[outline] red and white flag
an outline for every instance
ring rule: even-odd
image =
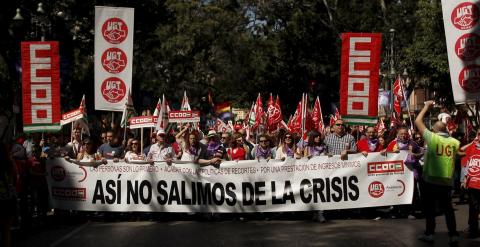
[[[275,103],[273,100],[272,94],[270,94],[270,96],[269,100],[267,104],[267,122],[268,130],[270,131],[274,131],[278,129],[278,125],[282,120],[282,113],[280,107],[280,103],[278,95],[277,95]]]
[[[379,119],[375,128],[377,132],[378,136],[383,135],[383,134],[386,130],[386,127],[382,119]]]
[[[401,115],[401,103],[403,100],[403,92],[401,84],[401,80],[398,76],[394,83],[393,88],[393,99],[394,97],[393,105],[393,109],[396,113],[398,117],[399,116]]]
[[[168,114],[170,110],[167,102],[164,95],[162,95],[162,98],[161,105],[158,117],[157,123],[155,126],[155,130],[157,131],[160,129],[167,131],[166,129],[168,126],[169,121],[168,120]]]
[[[255,103],[255,110],[254,108],[255,114],[255,122],[253,126],[252,127],[253,130],[257,128],[260,125],[264,123],[265,114],[263,109],[263,105],[260,93],[259,92],[257,99]]]
[[[320,101],[318,96],[317,96],[312,113],[312,120],[314,125],[314,129],[323,134],[325,128],[323,120],[323,115],[322,113]]]
[[[181,105],[181,109],[179,110],[186,110],[190,111],[191,109],[188,98],[185,90],[184,93],[184,94]]]
[[[161,105],[161,98],[159,98],[157,104],[153,113],[153,116],[158,117],[160,113]]]
[[[23,126],[24,132],[60,131],[61,127],[60,122],[61,118],[60,103],[60,81],[59,44],[55,41],[47,42],[21,42],[22,69],[22,89],[23,111]]]

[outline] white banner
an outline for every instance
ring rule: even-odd
[[[480,37],[479,12],[479,1],[470,1],[442,0],[442,6],[448,56],[452,87],[455,104],[462,104],[466,102],[476,101],[480,95],[480,66],[478,62],[480,55]]]
[[[154,165],[142,164],[110,163],[96,167],[78,166],[59,158],[47,161],[48,185],[53,206],[57,208],[72,210],[117,211],[200,212],[253,212],[326,210],[408,204],[412,202],[414,183],[413,173],[402,163],[406,156],[406,151],[396,154],[389,154],[388,158],[377,153],[370,154],[367,158],[360,154],[350,155],[347,161],[340,160],[339,156],[329,157],[325,156],[299,160],[291,159],[284,161],[233,161],[223,162],[218,169],[211,166],[203,167],[193,164],[174,164],[170,166],[159,162]]]
[[[95,110],[118,111],[123,111],[127,98],[127,94],[131,86],[132,75],[133,53],[134,15],[134,8],[104,7],[95,6],[95,60],[94,64],[95,68]]]
[[[140,116],[136,117],[131,117],[129,120],[129,127],[130,129],[147,128],[151,128],[155,127],[156,122],[157,124],[158,117],[154,116]]]

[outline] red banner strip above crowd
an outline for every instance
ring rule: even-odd
[[[60,77],[59,54],[59,46],[57,41],[50,41],[48,42],[21,42],[22,62],[22,84],[23,106],[23,116],[24,132],[34,132],[57,131],[61,130],[60,121],[61,116],[60,105]]]
[[[353,125],[374,125],[377,123],[378,107],[379,71],[382,39],[380,33],[342,33],[342,40],[341,65],[340,98],[340,113],[346,122]]]

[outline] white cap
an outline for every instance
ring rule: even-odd
[[[162,129],[164,128],[160,128],[157,132],[156,134],[157,136],[160,135],[165,135],[166,134],[164,130]]]
[[[217,135],[216,131],[212,129],[213,130],[209,130],[207,136],[208,137],[216,136]]]

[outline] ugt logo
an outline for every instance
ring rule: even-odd
[[[111,103],[117,103],[119,102],[125,97],[126,93],[126,88],[125,83],[119,78],[115,77],[111,77],[104,80],[104,81],[101,86],[101,91],[104,98],[106,100]]]
[[[122,42],[127,38],[128,32],[128,28],[126,24],[122,19],[118,18],[111,18],[106,20],[102,26],[102,34],[105,40],[110,43],[113,44],[118,44]]]
[[[118,48],[113,47],[108,49],[102,54],[101,61],[103,67],[107,72],[115,74],[122,72],[125,68],[127,63],[127,58],[125,52],[122,50]]]
[[[476,65],[471,65],[466,67],[460,72],[458,81],[460,86],[466,91],[469,93],[476,93],[480,91],[480,66]]]
[[[453,10],[451,14],[451,21],[454,26],[458,29],[462,30],[466,30],[472,28],[478,21],[478,8],[475,4],[467,2],[465,2],[456,6]]]

